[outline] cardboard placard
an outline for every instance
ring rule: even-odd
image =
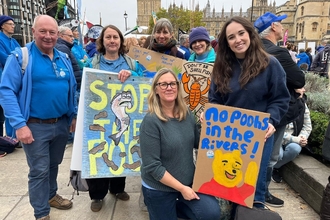
[[[184,99],[190,110],[194,113],[197,123],[200,123],[200,115],[204,110],[204,106],[208,101],[208,92],[210,87],[211,81],[211,75],[213,68],[213,64],[211,63],[189,62],[185,62],[183,66],[184,71],[181,78],[181,85]]]
[[[88,69],[83,75],[85,84],[82,91],[84,98],[79,104],[84,103],[83,114],[83,130],[82,134],[76,134],[75,138],[82,137],[82,178],[96,178],[126,176],[135,176],[140,175],[141,157],[139,143],[139,128],[147,109],[147,97],[151,87],[151,79],[139,77],[131,77],[125,83],[121,83],[117,78],[117,74],[93,69]]]
[[[183,71],[182,67],[186,60],[161,53],[160,53],[150,50],[143,48],[134,46],[132,47],[131,47],[128,54],[127,55],[134,59],[139,61],[139,62],[142,66],[143,72],[143,76],[146,77],[150,77],[152,78],[159,69],[163,68],[167,68],[171,69],[174,73],[178,75],[179,79],[181,79],[181,76]]]
[[[197,192],[213,195],[245,206],[252,207],[262,154],[266,132],[268,127],[269,114],[261,112],[207,103],[205,108],[197,159],[196,168],[193,184],[193,189]]]

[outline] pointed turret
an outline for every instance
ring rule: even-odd
[[[195,11],[199,11],[199,3],[198,3],[195,8]]]

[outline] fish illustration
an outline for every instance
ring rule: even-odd
[[[113,98],[111,101],[111,109],[113,113],[114,113],[116,117],[115,119],[115,123],[117,127],[119,132],[109,135],[109,139],[110,137],[114,142],[116,146],[119,144],[122,134],[128,129],[130,122],[130,118],[128,114],[126,112],[126,108],[131,109],[132,107],[132,95],[130,91],[122,91],[121,93],[117,93]]]

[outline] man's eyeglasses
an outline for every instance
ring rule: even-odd
[[[3,23],[11,26],[15,26],[15,24],[13,23]]]
[[[158,85],[162,90],[166,90],[168,87],[169,85],[172,89],[176,89],[179,83],[176,81],[168,83],[164,82],[155,84]]]
[[[69,38],[74,38],[74,36],[69,34],[61,34],[64,35],[71,37]]]

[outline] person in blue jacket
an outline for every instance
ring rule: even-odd
[[[95,57],[93,56],[99,52],[97,52],[96,43],[96,39],[94,39],[90,38],[88,43],[87,44],[85,48],[88,55],[88,56],[92,58],[93,57]]]
[[[214,63],[216,55],[216,54],[212,46],[211,47],[210,39],[209,35],[207,31],[204,27],[195,27],[197,28],[193,28],[193,29],[189,36],[190,42],[190,47],[193,51],[188,61],[202,62],[209,63]]]
[[[81,44],[79,40],[80,34],[77,26],[75,26],[71,28],[73,35],[74,39],[73,44],[73,48],[72,46],[71,51],[75,57],[78,63],[80,69],[82,72],[83,67],[87,67],[91,68],[92,66],[90,57],[88,55]]]
[[[301,67],[302,64],[307,64],[308,66],[308,68],[311,64],[309,56],[306,54],[305,49],[301,48],[303,49],[299,49],[299,54],[296,56],[298,60],[297,64],[299,68],[300,67]]]
[[[184,59],[188,60],[191,54],[191,52],[189,48],[189,35],[187,34],[182,34],[179,39],[180,46],[178,47],[184,55]]]
[[[16,47],[20,47],[19,43],[11,36],[14,34],[15,26],[14,20],[12,17],[5,15],[1,15],[3,16],[0,16],[0,65],[0,79],[8,56],[9,56],[11,51],[13,51]],[[4,119],[5,121],[3,110],[1,106],[0,107],[0,136],[3,136],[3,129]],[[8,121],[6,119],[6,135],[11,137],[12,135],[13,137],[12,130],[12,129]]]
[[[11,36],[14,34],[15,26],[14,19],[9,16],[3,15],[1,16],[0,17],[0,64],[0,77],[6,62],[7,57],[9,56],[11,51],[13,51],[16,47],[20,47],[19,43]]]
[[[11,125],[16,133],[17,139],[22,142],[23,148],[25,152],[29,169],[28,180],[28,190],[30,203],[34,210],[34,215],[36,219],[49,220],[50,207],[52,207],[64,210],[72,208],[72,202],[64,198],[57,194],[57,178],[59,165],[62,161],[69,133],[69,130],[74,131],[76,122],[75,117],[77,113],[77,104],[75,100],[76,84],[70,60],[67,55],[54,48],[58,37],[58,26],[55,19],[47,15],[40,15],[35,18],[32,28],[32,32],[35,40],[27,45],[28,53],[28,64],[24,72],[22,72],[22,62],[23,60],[21,48],[16,48],[8,58],[3,73],[0,88],[0,101],[4,109],[6,118],[8,118]]]

